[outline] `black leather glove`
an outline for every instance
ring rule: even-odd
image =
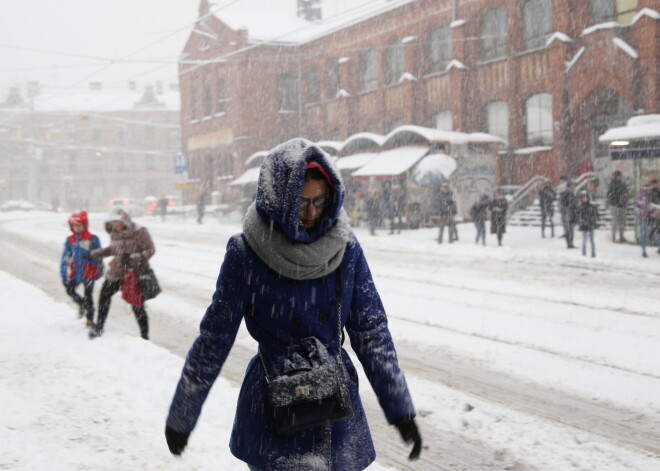
[[[172,454],[180,456],[186,446],[190,434],[182,434],[166,426],[165,433],[166,438],[169,449]]]
[[[408,444],[413,443],[413,448],[408,458],[410,461],[417,460],[420,456],[422,445],[422,439],[415,421],[413,417],[406,417],[395,420],[392,424],[398,429],[403,440]]]

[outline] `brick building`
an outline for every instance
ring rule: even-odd
[[[466,132],[486,132],[504,138],[508,143],[499,160],[500,184],[522,184],[534,175],[546,175],[556,181],[561,173],[574,176],[593,167],[604,179],[612,169],[606,147],[598,145],[597,137],[609,127],[620,125],[636,113],[660,113],[660,0],[411,0],[385,1],[311,23],[299,18],[283,18],[274,13],[209,12],[207,0],[200,0],[199,19],[186,44],[180,66],[183,151],[189,156],[191,181],[200,181],[190,191],[217,190],[225,202],[238,196],[227,183],[244,171],[244,161],[255,152],[269,148],[291,137],[303,136],[313,140],[343,140],[358,132],[386,133],[403,124]]]
[[[92,82],[87,90],[69,90],[65,92],[39,91],[38,84],[29,84],[26,95],[16,86],[10,91],[4,103],[0,103],[0,179],[3,183],[0,189],[0,201],[23,199],[50,203],[56,201],[66,210],[83,207],[93,210],[105,210],[109,199],[119,197],[134,198],[139,204],[148,195],[177,192],[172,157],[181,150],[179,106],[180,100],[178,87],[165,87],[162,83],[138,88],[134,81],[125,88],[104,89],[100,82]]]

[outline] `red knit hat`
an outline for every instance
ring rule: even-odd
[[[68,220],[69,225],[70,224],[81,224],[87,227],[88,223],[88,217],[86,211],[78,211],[73,213],[72,213]]]

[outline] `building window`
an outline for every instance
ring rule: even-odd
[[[154,141],[156,133],[155,127],[151,125],[147,125],[146,127],[145,125],[145,138],[146,142],[151,143]]]
[[[97,125],[93,126],[91,130],[92,132],[92,141],[96,143],[100,142],[102,137],[102,130],[101,126]]]
[[[211,88],[211,84],[206,79],[204,86],[204,117],[211,117],[213,109],[213,104]]]
[[[444,110],[433,115],[432,117],[433,127],[438,130],[453,131],[453,115],[452,111],[448,110]]]
[[[481,36],[482,60],[492,60],[505,57],[506,53],[507,27],[506,7],[496,7],[487,11],[482,18],[481,31]]]
[[[527,146],[540,146],[551,145],[553,141],[552,120],[552,96],[549,94],[542,93],[530,97],[526,102],[527,140]]]
[[[217,95],[216,108],[216,114],[223,114],[227,112],[227,105],[229,101],[227,97],[226,81],[222,78],[218,78],[216,88]]]
[[[386,50],[386,60],[387,72],[386,81],[388,85],[392,85],[397,84],[404,72],[405,68],[405,57],[404,53],[405,51],[403,43],[400,41],[396,41],[388,46]]]
[[[327,72],[327,97],[330,99],[336,99],[338,94],[340,90],[340,65],[338,60],[333,60],[328,63]]]
[[[128,139],[128,129],[126,125],[119,125],[117,128],[117,138],[118,142],[122,143],[126,143]]]
[[[443,26],[433,30],[431,34],[429,57],[430,67],[430,73],[444,71],[447,65],[452,59],[453,54],[452,31],[449,26]]]
[[[154,155],[146,155],[145,158],[145,169],[148,170],[155,170],[156,168],[156,156]]]
[[[591,0],[591,17],[594,22],[599,22],[605,20],[613,19],[615,12],[615,0]]]
[[[544,47],[553,30],[552,0],[529,0],[524,4],[523,13],[523,24],[524,50],[538,49]]]
[[[377,51],[374,49],[370,49],[360,54],[360,61],[361,91],[370,91],[376,89],[378,77],[378,60]]]
[[[66,160],[66,164],[67,172],[70,173],[76,173],[77,171],[77,156],[74,154],[68,154]]]
[[[190,86],[191,94],[191,119],[195,121],[198,117],[198,96],[196,88],[194,79],[192,80],[191,81],[191,88]]]
[[[318,66],[312,66],[307,70],[306,77],[306,103],[316,103],[320,102],[320,70]]]
[[[508,142],[509,126],[509,118],[508,103],[499,101],[500,102],[492,102],[487,105],[486,110],[486,132],[501,138]]]
[[[294,111],[294,97],[293,80],[291,76],[287,74],[278,76],[278,107],[279,111]]]

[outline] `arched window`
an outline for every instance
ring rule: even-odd
[[[524,4],[523,11],[523,46],[524,50],[538,49],[544,47],[553,30],[552,0],[529,0]]]
[[[481,29],[481,53],[482,60],[490,60],[502,58],[506,56],[507,26],[506,7],[498,7],[487,10],[482,18]]]
[[[552,125],[553,121],[552,112],[552,95],[545,93],[534,95],[527,99],[526,104],[527,142],[527,146],[540,146],[551,145],[553,141],[553,134]]]
[[[451,110],[444,110],[433,115],[432,119],[434,128],[439,130],[452,131],[453,129],[453,114]]]
[[[509,138],[509,116],[508,103],[502,101],[490,102],[486,107],[486,132],[501,138],[508,142]]]

